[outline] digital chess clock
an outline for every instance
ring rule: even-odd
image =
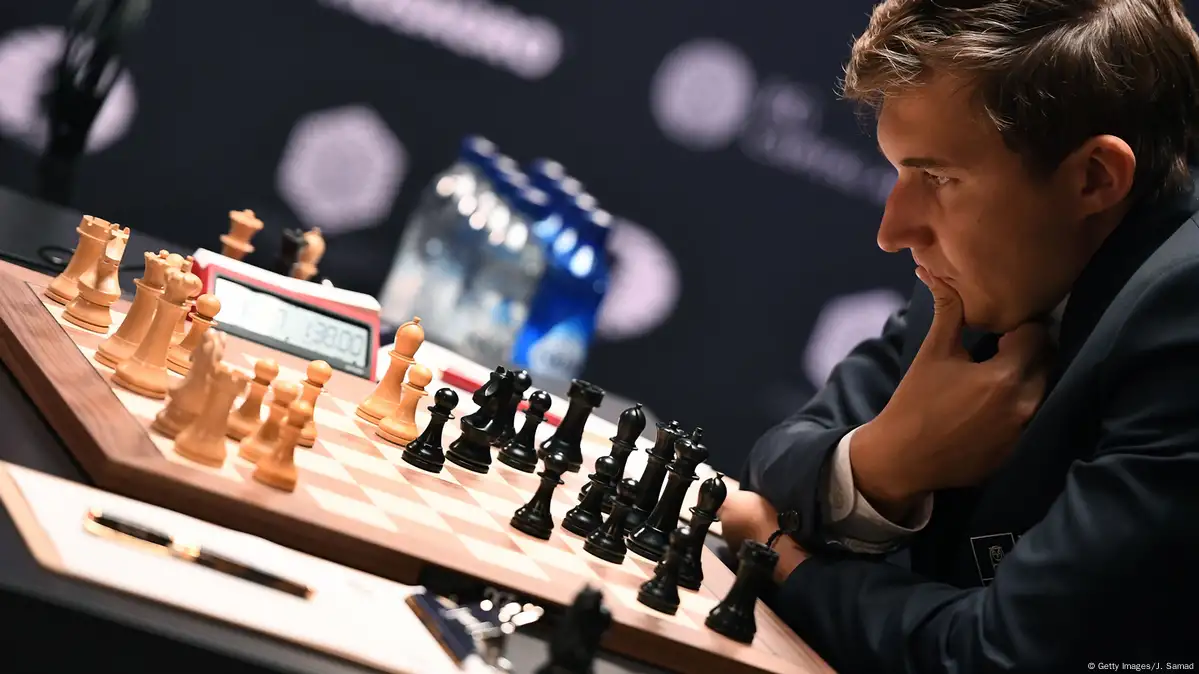
[[[375,381],[376,359],[380,343],[380,304],[372,296],[288,277],[201,248],[193,254],[193,271],[203,282],[203,292],[215,295],[222,305],[217,318],[220,329],[228,333],[307,360],[325,360],[332,368]]]

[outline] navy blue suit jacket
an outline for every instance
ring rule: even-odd
[[[919,283],[908,305],[889,319],[880,337],[861,344],[836,368],[827,384],[798,412],[761,437],[747,461],[742,487],[760,493],[780,510],[798,510],[804,522],[796,540],[812,553],[766,601],[839,671],[875,673],[1082,672],[1092,662],[1171,662],[1199,661],[1199,216],[1195,191],[1136,208],[1103,244],[1074,286],[1062,320],[1057,364],[1044,403],[1026,428],[1010,460],[981,486],[935,493],[932,521],[910,541],[909,569],[882,558],[849,554],[823,528],[823,488],[836,443],[851,429],[873,418],[884,407],[927,333],[932,317],[931,294]],[[964,342],[978,361],[994,355],[994,335],[968,334]]]

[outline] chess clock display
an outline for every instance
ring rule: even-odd
[[[195,252],[193,270],[202,280],[204,292],[214,294],[221,301],[220,330],[308,360],[324,360],[336,369],[374,381],[376,354],[379,348],[380,305],[372,296],[304,281],[274,273],[207,250]]]

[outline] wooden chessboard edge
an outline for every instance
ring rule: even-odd
[[[602,647],[615,652],[619,652],[650,665],[664,668],[668,671],[682,671],[697,672],[710,671],[725,674],[762,674],[767,671],[773,674],[824,674],[832,670],[817,668],[809,668],[762,651],[757,651],[753,663],[745,655],[742,645],[729,640],[729,648],[725,650],[706,650],[694,647],[690,644],[678,644],[656,638],[656,633],[651,630],[639,629],[632,625],[614,622],[601,640]],[[708,629],[700,625],[699,629]]]
[[[130,454],[151,457],[159,454],[141,425],[112,393],[109,385],[44,306],[41,299],[29,284],[7,273],[0,273],[0,357],[51,427],[61,438],[86,472],[95,479],[103,478],[110,468],[104,446],[120,446]]]

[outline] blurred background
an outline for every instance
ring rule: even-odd
[[[320,228],[328,246],[319,273],[337,286],[381,297],[423,193],[460,158],[464,137],[478,134],[525,168],[537,157],[558,161],[602,211],[607,264],[582,366],[574,374],[648,406],[657,416],[704,428],[714,467],[735,473],[758,434],[802,404],[852,345],[876,332],[913,286],[910,259],[881,253],[874,242],[876,224],[895,173],[877,153],[870,126],[834,93],[852,37],[865,26],[871,0],[824,2],[640,0],[207,0],[203,2],[154,2],[143,25],[124,46],[122,70],[94,123],[66,205],[177,243],[181,249],[218,248],[233,209],[252,209],[266,226],[253,240],[262,260],[277,254],[284,228]],[[39,102],[62,50],[73,0],[8,3],[0,16],[0,183],[31,195],[48,125]]]

